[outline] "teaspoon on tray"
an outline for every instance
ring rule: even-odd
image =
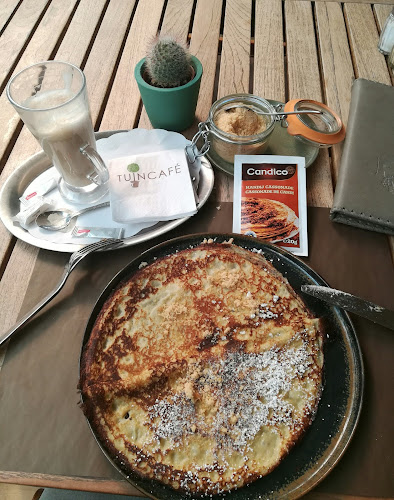
[[[110,205],[109,201],[89,207],[87,207],[77,211],[73,211],[68,209],[56,210],[52,210],[46,211],[42,213],[37,216],[36,221],[37,226],[47,230],[56,231],[61,230],[67,227],[70,223],[72,219],[86,212],[97,209],[105,207]]]

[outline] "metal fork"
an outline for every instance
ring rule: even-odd
[[[103,249],[115,248],[121,245],[123,241],[119,239],[104,239],[97,242],[90,244],[75,252],[71,256],[68,262],[65,266],[63,274],[58,284],[48,295],[23,317],[9,330],[0,336],[0,346],[5,342],[27,322],[31,318],[37,313],[53,298],[60,292],[70,274],[73,270],[85,257],[94,252]]]

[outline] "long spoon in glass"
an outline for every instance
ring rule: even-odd
[[[280,116],[285,116],[295,114],[322,114],[322,111],[316,110],[307,110],[291,111],[287,112],[283,111],[267,112],[262,111],[253,107],[253,108],[247,105],[239,104],[233,104],[224,108],[224,111],[227,111],[231,109],[238,108],[246,109],[254,112],[255,113],[259,115]]]

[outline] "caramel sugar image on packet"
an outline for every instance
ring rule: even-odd
[[[233,215],[233,232],[253,236],[286,249],[296,255],[303,256],[308,256],[307,220],[305,159],[303,157],[263,155],[236,155],[234,163],[234,192]]]

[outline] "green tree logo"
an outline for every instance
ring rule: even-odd
[[[127,170],[130,172],[134,172],[134,173],[139,171],[140,168],[138,164],[136,163],[132,163],[127,166]]]

